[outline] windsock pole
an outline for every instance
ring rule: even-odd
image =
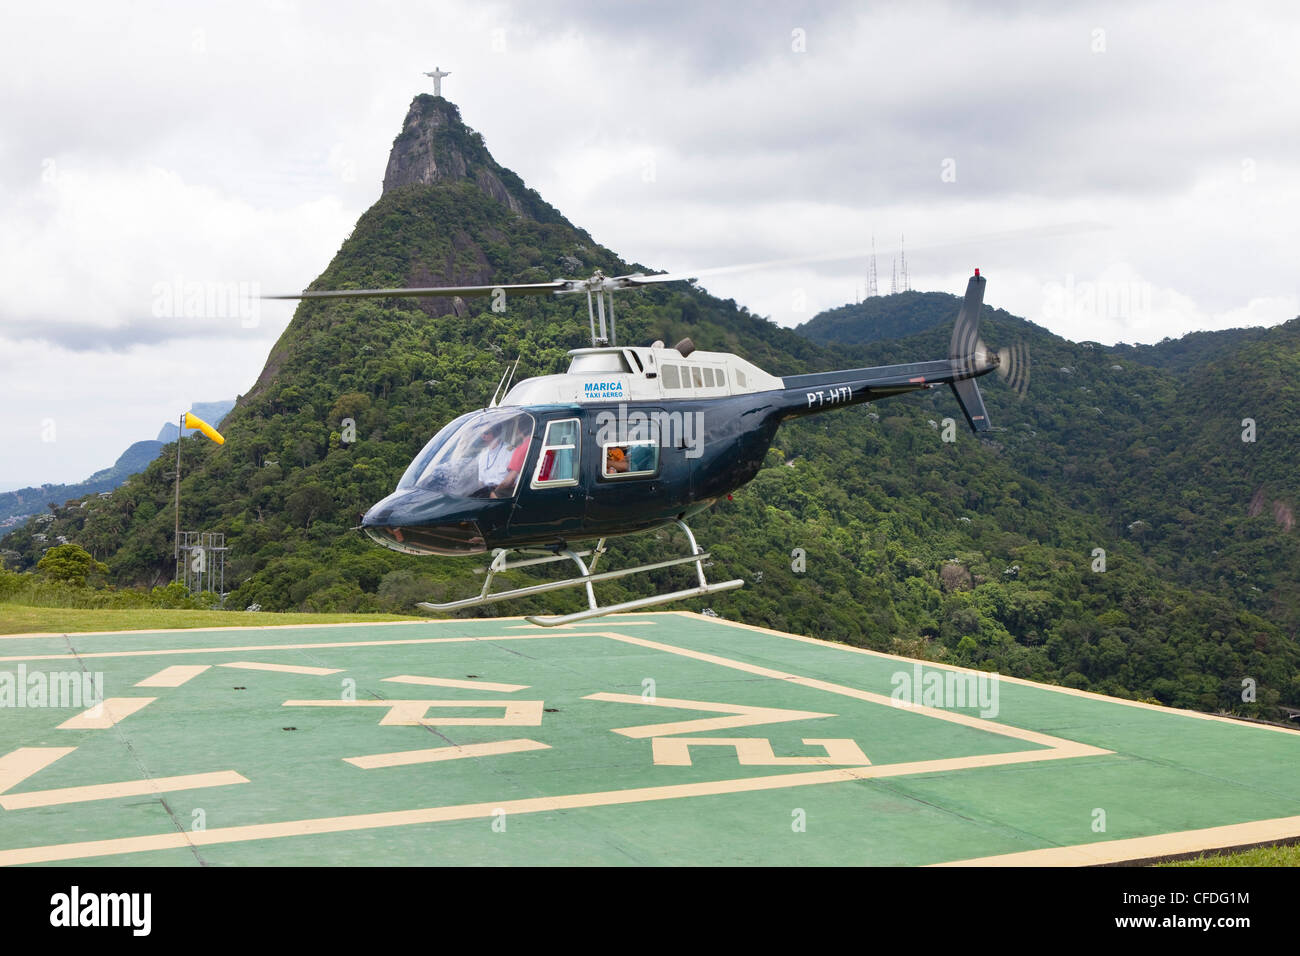
[[[181,459],[181,440],[184,434],[185,415],[183,413],[179,419],[179,423],[177,443],[177,456],[175,480],[175,529],[174,544],[175,580],[179,580],[179,569],[180,489]]]
[[[179,544],[180,519],[181,444],[186,428],[197,429],[218,445],[224,444],[225,438],[208,423],[189,412],[180,415],[177,442],[176,487],[175,492],[175,533],[174,554],[177,564],[176,581],[181,580]]]

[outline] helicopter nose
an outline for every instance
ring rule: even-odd
[[[459,517],[450,512],[463,510],[463,502],[450,502],[440,494],[411,489],[394,493],[372,507],[362,518],[362,529],[375,542],[396,551],[420,555],[458,555],[480,553],[486,550],[485,540],[476,521]]]

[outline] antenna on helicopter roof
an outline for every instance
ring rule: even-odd
[[[499,402],[499,398],[508,393],[510,381],[512,381],[514,373],[519,363],[520,359],[518,357],[512,365],[508,364],[488,406],[490,408],[494,408],[498,406]]]

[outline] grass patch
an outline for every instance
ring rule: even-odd
[[[37,632],[50,633],[213,627],[251,627],[284,624],[326,624],[337,623],[430,620],[426,618],[387,614],[343,613],[287,613],[148,608],[130,608],[124,609],[94,608],[40,607],[4,603],[0,605],[0,634]]]
[[[1293,867],[1300,866],[1300,844],[1255,847],[1241,852],[1221,854],[1206,854],[1193,858],[1157,864],[1162,867]]]

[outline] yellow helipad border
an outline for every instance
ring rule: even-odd
[[[565,633],[551,633],[445,637],[398,640],[319,642],[291,644],[247,645],[223,647],[87,652],[6,656],[0,657],[0,663],[46,660],[84,660],[88,659],[224,653],[270,650],[299,650],[378,646],[422,645],[446,643],[466,643],[480,641],[521,640],[536,640],[575,636],[573,632]]]
[[[1285,840],[1300,838],[1300,816],[1280,818],[1134,838],[1011,853],[929,865],[937,867],[980,866],[1038,867],[1091,866],[1130,863],[1166,857],[1274,843]]]
[[[998,680],[1002,683],[1015,684],[1088,699],[1155,711],[1161,713],[1227,723],[1237,727],[1246,726],[1293,735],[1300,733],[1300,728],[1293,729],[1276,725],[1236,719],[1229,717],[1109,696],[1093,692],[1014,677],[998,673]],[[708,616],[688,611],[670,611],[659,613],[671,614],[815,645],[895,661],[969,674],[988,675],[993,673],[950,663],[920,660],[836,642]]]

